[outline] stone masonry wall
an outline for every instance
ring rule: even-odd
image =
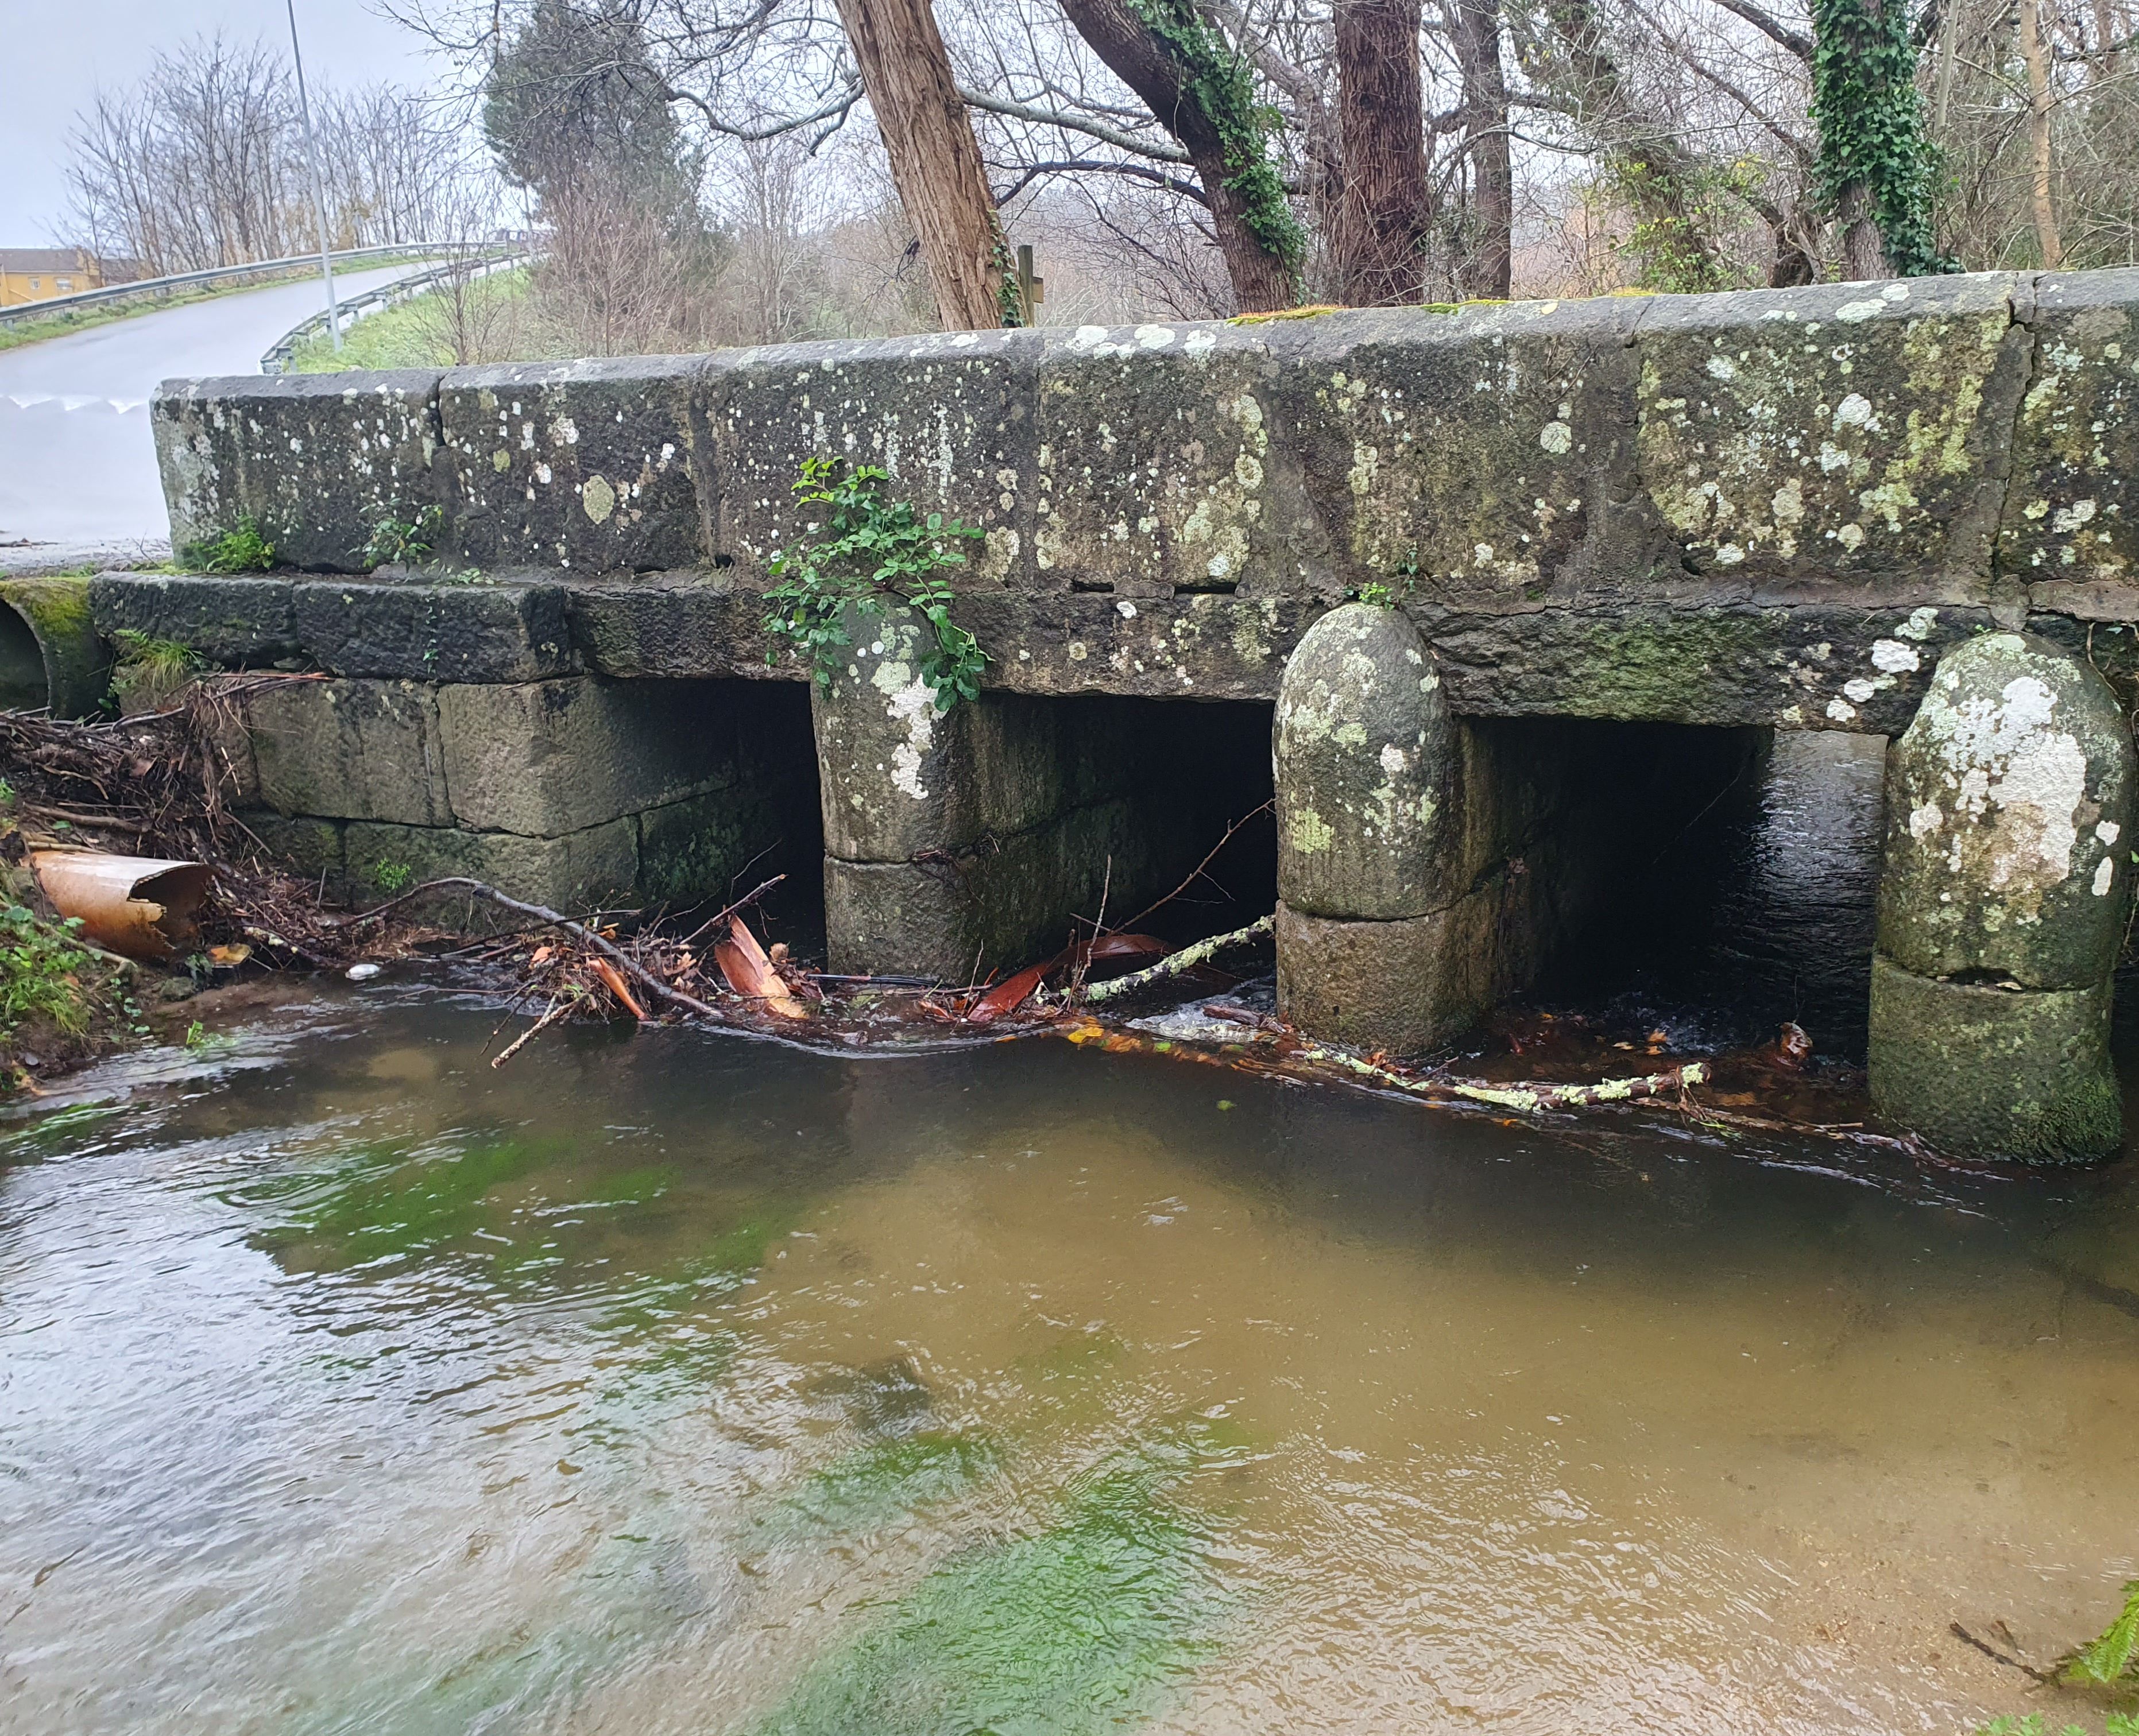
[[[759,597],[771,560],[810,532],[790,486],[804,457],[830,452],[886,466],[916,503],[984,530],[960,612],[994,658],[989,684],[1008,692],[1271,699],[1290,647],[1319,614],[1364,584],[1402,585],[1460,716],[1568,715],[1899,733],[1943,651],[1994,624],[2027,629],[2126,669],[2139,611],[2137,271],[1998,274],[1727,294],[1377,311],[1197,325],[977,333],[538,366],[172,383],[154,413],[178,543],[252,516],[296,567],[348,575],[377,522],[437,507],[456,584],[246,580],[104,589],[99,620],[387,679],[797,676],[765,666]]]
[[[745,705],[731,683],[665,682],[628,684],[577,676],[527,683],[430,683],[360,677],[295,682],[257,692],[246,702],[251,757],[237,794],[258,806],[241,816],[269,848],[357,902],[370,902],[423,878],[466,874],[556,908],[698,901],[722,896],[746,862],[786,848],[781,864],[814,873],[816,836],[805,707]]]

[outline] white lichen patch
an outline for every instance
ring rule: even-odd
[[[885,716],[894,726],[905,731],[905,739],[893,744],[889,773],[893,787],[913,800],[925,800],[930,793],[921,780],[925,762],[932,748],[936,713],[933,693],[926,683],[915,677],[908,663],[894,658],[880,662],[869,676],[869,684],[886,697]]]

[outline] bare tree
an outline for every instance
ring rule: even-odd
[[[294,90],[281,54],[257,44],[236,45],[219,37],[199,39],[155,59],[144,79],[123,91],[100,91],[74,125],[68,172],[74,238],[100,254],[139,259],[154,273],[179,272],[286,256],[315,245],[315,218],[305,193]],[[382,86],[350,95],[324,95],[320,107],[321,149],[329,164],[329,242],[338,247],[426,240],[450,188],[468,167],[450,131],[431,119],[421,99]]]

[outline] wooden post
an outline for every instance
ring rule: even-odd
[[[1035,249],[1030,244],[1021,244],[1017,249],[1016,277],[1021,311],[1021,324],[1028,328],[1038,324],[1038,310],[1045,299],[1045,280],[1035,271]]]

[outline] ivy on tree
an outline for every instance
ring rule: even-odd
[[[972,633],[950,619],[954,595],[948,570],[966,562],[956,543],[982,539],[984,532],[933,511],[922,517],[909,501],[892,500],[884,493],[890,473],[878,466],[854,466],[835,456],[805,459],[795,490],[805,503],[825,508],[820,541],[774,560],[764,626],[774,643],[766,661],[776,662],[783,643],[789,653],[810,666],[815,679],[829,688],[853,637],[848,629],[850,619],[882,616],[894,599],[911,606],[932,630],[932,644],[923,654],[920,672],[940,713],[976,696],[987,658]]]
[[[1182,68],[1187,89],[1219,134],[1226,165],[1232,172],[1224,183],[1243,203],[1243,223],[1261,249],[1295,276],[1305,252],[1306,234],[1291,210],[1281,176],[1266,153],[1269,137],[1280,124],[1275,110],[1256,99],[1249,63],[1189,0],[1126,0],[1130,11],[1165,46]]]
[[[1814,37],[1811,114],[1821,139],[1817,168],[1821,194],[1831,207],[1841,208],[1853,188],[1863,188],[1890,268],[1901,276],[1931,275],[1952,268],[1936,250],[1931,215],[1932,149],[1926,134],[1921,102],[1914,82],[1916,56],[1904,0],[1812,0]]]

